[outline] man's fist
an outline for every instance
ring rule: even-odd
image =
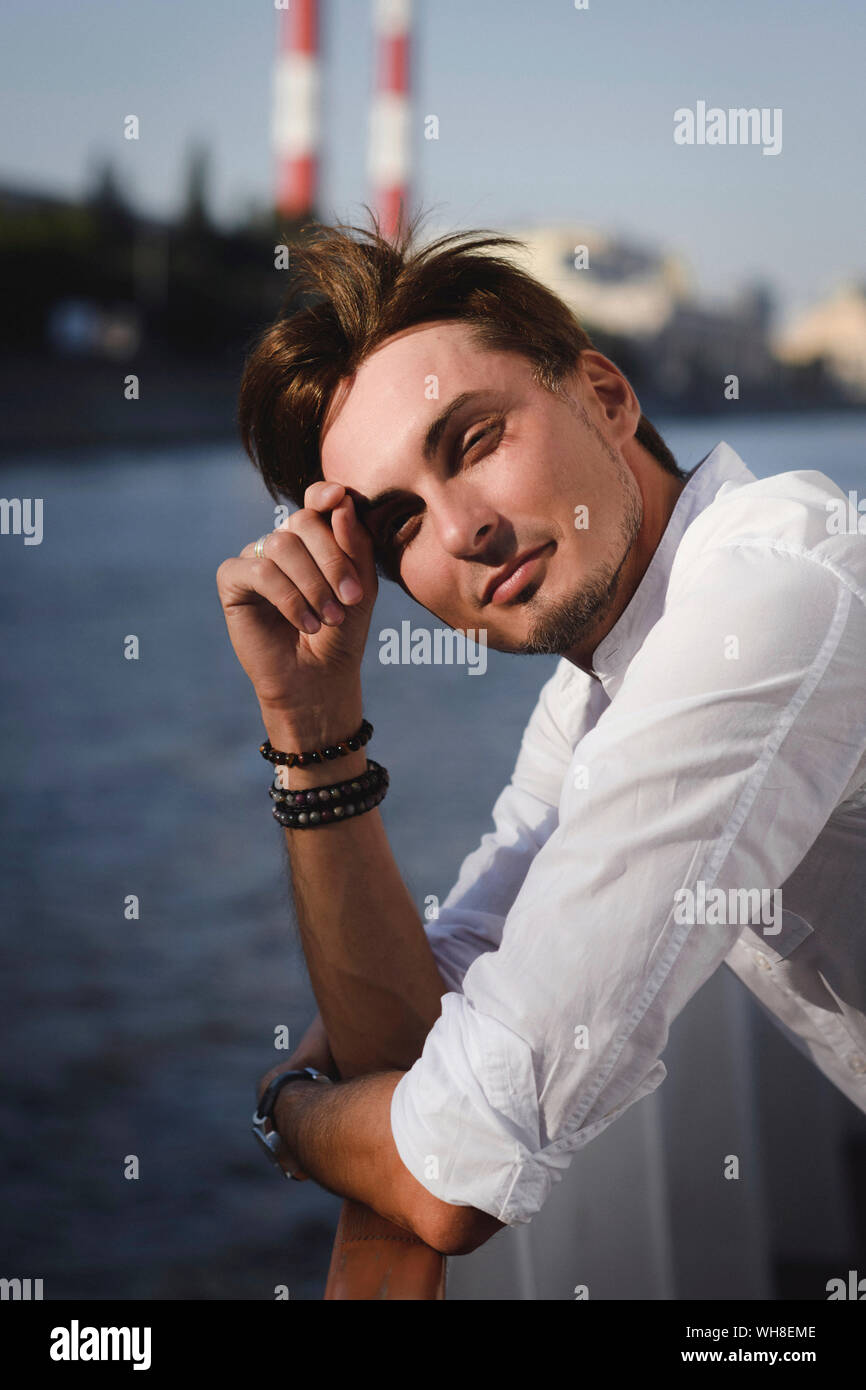
[[[320,728],[330,735],[332,721],[339,723],[360,704],[360,667],[378,587],[372,537],[357,516],[352,497],[341,484],[317,482],[305,490],[305,505],[264,538],[261,555],[255,555],[255,542],[221,564],[215,577],[227,627],[238,660],[250,678],[263,711],[279,719],[280,724],[315,742]]]
[[[310,1066],[338,1081],[339,1077],[330,1049],[321,1016],[317,1014],[298,1046],[288,1059],[281,1061],[269,1070],[257,1083],[257,1105],[271,1080],[286,1071],[295,1070]],[[281,1148],[277,1156],[283,1170],[299,1180],[307,1180],[309,1175],[300,1169],[286,1142],[282,1139]],[[266,1132],[271,1132],[273,1126],[268,1122],[265,1127]]]

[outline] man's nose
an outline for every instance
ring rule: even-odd
[[[498,524],[498,514],[492,502],[469,492],[454,489],[448,497],[441,496],[432,503],[433,520],[443,548],[455,556],[473,555],[487,548]]]

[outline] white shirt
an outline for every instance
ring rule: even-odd
[[[563,658],[543,688],[523,736],[514,772],[492,809],[495,828],[463,862],[458,880],[426,932],[449,991],[419,1058],[393,1091],[390,1123],[400,1158],[421,1184],[445,1202],[476,1207],[511,1225],[532,1219],[576,1152],[665,1079],[664,1051],[671,1022],[719,965],[727,963],[813,1061],[861,1109],[866,1111],[866,535],[832,533],[831,511],[845,495],[819,471],[788,472],[759,481],[724,441],[690,475],[642,581],[592,660],[598,681]]]

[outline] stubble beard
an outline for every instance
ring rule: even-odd
[[[623,570],[641,526],[643,518],[642,500],[629,485],[632,480],[623,463],[616,461],[626,477],[622,479],[628,501],[621,521],[620,534],[622,549],[619,561],[610,560],[600,565],[594,573],[582,582],[578,590],[564,598],[549,600],[541,596],[534,602],[536,589],[531,589],[524,600],[531,608],[531,626],[524,641],[509,648],[516,654],[538,654],[559,655],[586,644],[612,610],[620,590]]]

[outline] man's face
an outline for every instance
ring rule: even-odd
[[[395,578],[415,600],[455,630],[486,628],[487,646],[508,652],[590,652],[627,602],[630,568],[643,516],[642,493],[619,445],[634,434],[636,404],[610,416],[584,368],[563,382],[564,396],[552,394],[533,380],[531,363],[517,354],[480,348],[467,324],[450,321],[421,325],[386,340],[335,393],[321,434],[323,477],[352,491],[385,573]],[[527,557],[510,582],[496,584],[500,573]],[[593,353],[595,364],[608,361]]]

